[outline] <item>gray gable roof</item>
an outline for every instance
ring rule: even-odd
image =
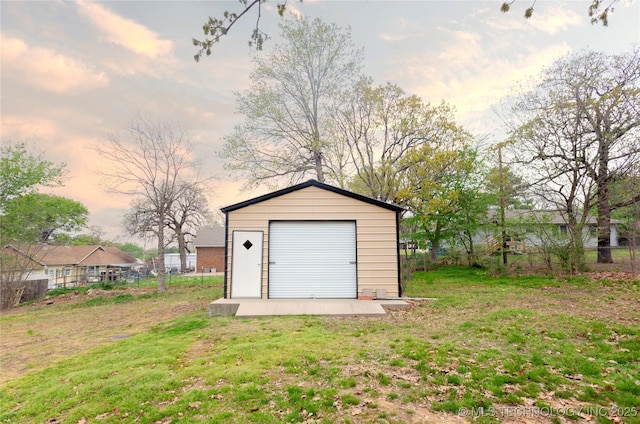
[[[547,222],[551,224],[564,225],[568,223],[564,213],[562,211],[554,210],[537,210],[515,209],[507,209],[505,212],[505,218],[511,220],[531,220],[540,223]],[[597,217],[592,216],[588,216],[586,220],[586,225],[597,225]],[[610,224],[620,224],[622,221],[614,219],[610,219]],[[494,218],[498,216],[498,211],[494,210]]]
[[[193,244],[196,248],[199,247],[225,247],[225,227],[203,227],[199,229]]]
[[[326,190],[348,197],[368,203],[386,209],[397,212],[401,212],[404,209],[394,204],[387,203],[365,196],[320,182],[316,180],[308,180],[306,182],[283,189],[270,193],[242,202],[222,208],[221,211],[225,213],[239,209],[277,197],[302,189],[312,186]]]

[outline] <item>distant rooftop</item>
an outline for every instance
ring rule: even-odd
[[[42,245],[34,246],[15,246],[9,245],[8,248],[12,248],[16,251],[30,256],[39,263],[46,266],[61,265],[95,266],[100,265],[123,266],[131,266],[137,263],[136,258],[122,251],[114,246],[89,245],[79,246]]]
[[[203,227],[199,229],[193,244],[196,248],[199,247],[225,247],[225,227]]]
[[[509,220],[531,220],[534,222],[548,222],[548,223],[561,225],[566,224],[567,221],[563,212],[555,210],[537,210],[515,209],[507,209],[505,212],[505,218]],[[586,222],[587,225],[595,225],[597,222],[597,218],[593,216],[588,216]],[[613,224],[617,224],[622,223],[622,221],[613,219],[609,220]],[[492,215],[496,216],[498,215],[498,211],[494,210]]]

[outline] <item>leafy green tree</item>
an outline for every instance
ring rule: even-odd
[[[104,237],[105,233],[101,227],[94,225],[86,227],[90,231],[87,233],[73,235],[65,233],[54,234],[54,243],[60,245],[71,245],[75,246],[92,245],[99,245],[110,244]]]
[[[10,249],[0,251],[0,269],[2,290],[20,294],[34,266],[32,259],[43,247],[42,241],[46,241],[63,231],[74,231],[86,223],[87,210],[77,202],[63,198],[38,194],[37,190],[42,187],[53,187],[62,185],[66,173],[65,164],[55,164],[45,159],[42,154],[29,153],[24,143],[12,144],[4,141],[0,151],[0,248],[10,243],[18,245],[22,255],[14,255]],[[19,301],[20,295],[14,300]]]
[[[335,145],[343,145],[345,151],[342,169],[343,179],[349,181],[348,186],[354,191],[384,201],[395,202],[401,181],[400,162],[406,152],[425,143],[436,143],[439,139],[447,137],[448,132],[457,130],[453,116],[453,109],[444,102],[437,106],[433,106],[414,95],[409,95],[397,85],[388,83],[378,87],[373,87],[370,78],[363,78],[342,96],[332,115],[334,131]]]
[[[126,243],[115,243],[115,246],[124,252],[139,259],[143,259],[144,253],[144,248],[138,245],[133,243],[128,242]]]
[[[526,189],[527,185],[521,176],[514,173],[511,166],[504,164],[501,166],[495,166],[489,169],[486,178],[486,188],[487,192],[492,194],[493,198],[492,200],[494,205],[500,205],[502,198],[504,201],[504,205],[505,209],[531,209],[533,206],[532,201],[526,196]]]
[[[526,198],[525,189],[526,185],[521,177],[515,174],[508,165],[504,163],[503,156],[503,148],[509,143],[499,143],[489,150],[490,154],[497,153],[497,164],[489,170],[486,176],[485,189],[492,205],[497,208],[498,214],[497,226],[499,227],[500,235],[500,244],[502,251],[502,257],[503,265],[508,264],[507,225],[505,215],[507,209],[532,209],[532,204],[531,200]]]
[[[51,240],[54,235],[59,232],[71,232],[79,230],[86,225],[88,218],[88,209],[79,202],[59,196],[37,193],[33,193],[16,198],[5,203],[4,212],[2,219],[2,235],[8,239],[26,243],[45,243]]]
[[[422,237],[431,243],[431,260],[437,263],[437,255],[443,241],[452,239],[461,233],[466,234],[471,241],[482,215],[486,214],[487,203],[482,195],[482,177],[478,166],[478,151],[470,146],[471,136],[460,128],[454,139],[435,145],[426,144],[408,151],[402,159],[405,179],[398,195],[401,205],[405,206],[412,214],[411,220],[417,223]]]
[[[61,186],[66,175],[66,164],[55,164],[45,159],[42,154],[33,154],[28,152],[24,143],[12,144],[8,143],[0,149],[0,209],[9,201],[18,197],[35,192],[40,187],[52,187]]]
[[[266,56],[254,56],[250,88],[237,94],[238,110],[246,119],[234,128],[233,133],[225,137],[225,143],[221,156],[228,161],[225,165],[227,169],[240,172],[247,176],[249,186],[264,182],[275,186],[282,182],[289,184],[298,182],[309,175],[322,182],[330,180],[332,159],[331,108],[344,89],[351,86],[357,77],[362,61],[362,52],[354,48],[348,31],[341,30],[334,24],[327,24],[318,19],[295,18],[283,21],[280,26],[284,42],[278,45]]]

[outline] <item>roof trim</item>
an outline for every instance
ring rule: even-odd
[[[312,179],[302,183],[283,189],[247,200],[239,203],[224,207],[220,209],[223,213],[227,213],[236,210],[287,194],[299,190],[310,187],[315,187],[329,191],[367,203],[386,209],[397,212],[404,210],[402,207],[384,202],[362,195],[317,181]]]
[[[82,262],[98,250],[100,250],[99,249],[104,251],[104,249],[102,246],[98,245],[86,255],[80,259],[77,263],[78,264],[82,263]]]

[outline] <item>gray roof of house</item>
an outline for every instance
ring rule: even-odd
[[[195,247],[225,247],[225,227],[203,227],[199,229],[195,239],[193,243]]]
[[[505,218],[511,220],[531,220],[535,222],[548,222],[552,224],[564,225],[568,222],[561,211],[549,210],[517,210],[509,209],[505,211]],[[595,225],[597,222],[597,218],[593,216],[588,216],[586,222],[587,225]],[[616,224],[621,223],[621,220],[611,219],[611,224]],[[496,209],[494,212],[495,216],[499,215]]]

